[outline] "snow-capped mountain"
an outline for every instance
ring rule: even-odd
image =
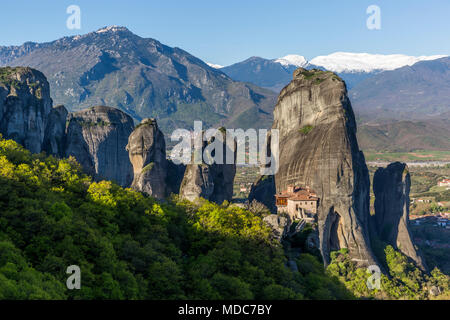
[[[416,56],[411,56],[400,54],[392,54],[388,55],[363,53],[336,52],[329,55],[318,56],[308,61],[305,57],[298,55],[291,54],[280,58],[272,59],[266,59],[258,57],[253,57],[241,62],[220,69],[234,80],[249,82],[277,91],[281,90],[292,78],[292,72],[300,66],[307,69],[314,68],[318,68],[336,72],[346,83],[349,90],[362,81],[384,71],[394,70],[402,67],[409,66],[421,61],[434,60],[445,57],[447,55]]]
[[[280,64],[285,67],[293,66],[298,67],[304,67],[308,65],[309,64],[305,57],[298,55],[294,55],[290,54],[292,55],[287,55],[281,58],[275,59],[273,61]]]
[[[378,71],[394,70],[406,66],[410,66],[420,61],[435,60],[446,56],[444,55],[420,56],[411,56],[400,54],[382,55],[384,54],[353,53],[347,52],[336,52],[329,55],[322,56],[318,56],[309,61],[314,65],[320,66],[328,70],[339,73],[348,72],[364,72],[368,73]]]
[[[206,62],[207,65],[211,67],[216,69],[220,69],[224,67],[224,66],[218,64],[214,64],[212,63]]]

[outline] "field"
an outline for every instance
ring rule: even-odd
[[[256,166],[250,167],[238,166],[236,172],[234,183],[233,194],[233,202],[244,202],[247,200],[251,187],[252,183],[256,182],[259,176],[259,167],[254,167]],[[241,191],[241,187],[244,190],[246,191]]]
[[[376,161],[385,162],[392,162],[396,161],[407,162],[426,162],[430,161],[445,162],[450,162],[450,151],[426,151],[404,152],[369,152],[364,152],[367,162],[378,162]]]

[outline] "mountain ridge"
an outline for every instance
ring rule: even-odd
[[[211,67],[198,58],[179,48],[167,46],[155,39],[138,37],[125,27],[112,26],[82,35],[67,37],[41,44],[27,43],[21,46],[0,47],[0,65],[16,65],[29,66],[42,71],[46,75],[52,89],[52,98],[58,104],[64,104],[71,112],[95,105],[108,105],[115,106],[131,115],[137,121],[150,117],[158,117],[162,129],[166,132],[178,127],[191,128],[194,120],[203,120],[206,125],[215,126],[224,125],[228,127],[249,127],[248,114],[256,115],[256,123],[263,127],[268,127],[271,121],[269,115],[275,101],[275,94],[267,89],[260,88],[252,84],[234,81],[222,72]]]
[[[362,53],[340,52],[335,52],[328,55],[318,56],[308,61],[305,57],[298,55],[288,55],[284,57],[272,59],[267,59],[260,57],[252,57],[245,60],[219,69],[235,80],[251,82],[278,92],[289,83],[293,71],[300,66],[309,69],[316,68],[334,72],[344,79],[349,89],[367,78],[384,71],[393,70],[406,66],[410,66],[417,62],[434,60],[445,57],[447,55],[417,56],[411,56],[400,54],[393,54],[389,55]],[[276,69],[278,63],[286,72],[272,73],[263,69],[266,68]],[[257,69],[253,73],[249,70],[251,67],[250,62],[254,64],[257,59],[260,63],[253,68]]]

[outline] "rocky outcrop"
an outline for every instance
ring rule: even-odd
[[[329,262],[330,252],[344,247],[348,248],[351,258],[361,266],[365,266],[375,263],[375,258],[371,250],[368,230],[369,208],[369,177],[363,153],[359,149],[356,137],[356,124],[354,114],[348,97],[345,83],[333,73],[314,69],[310,71],[300,68],[294,72],[293,81],[281,91],[274,112],[274,121],[273,128],[279,130],[279,169],[275,176],[276,192],[286,190],[288,185],[308,186],[315,190],[320,199],[317,218],[320,243],[320,250],[325,262]]]
[[[373,189],[375,196],[375,215],[371,217],[370,223],[372,234],[384,243],[392,246],[410,258],[420,267],[426,271],[426,265],[424,260],[414,245],[409,227],[409,207],[410,201],[409,194],[411,182],[408,168],[405,163],[396,162],[390,164],[385,168],[378,168],[373,179]]]
[[[210,170],[210,166],[203,164],[187,164],[185,172],[180,188],[180,197],[193,201],[200,197],[209,200],[214,191],[214,183],[212,174]]]
[[[67,110],[64,106],[60,105],[52,108],[48,116],[47,124],[44,137],[43,150],[52,155],[60,157],[63,157],[65,153],[65,143],[66,125],[68,114]]]
[[[192,163],[187,165],[183,179],[180,188],[180,196],[192,201],[197,198],[201,197],[219,204],[221,204],[225,201],[231,201],[233,194],[233,186],[236,169],[235,163],[231,164],[222,163],[224,164],[213,163],[209,165],[203,162],[204,163],[198,164]],[[234,142],[226,141],[224,128],[219,128],[223,135],[221,139],[222,152],[224,161],[225,162],[227,153],[232,151],[232,149],[236,150],[236,143]],[[207,146],[215,140],[211,139],[209,141],[203,143],[202,154]]]
[[[51,110],[52,104],[52,100],[50,96],[49,84],[43,74],[36,70],[26,67],[17,67],[13,68],[7,67],[5,68],[0,68],[0,131],[4,138],[13,139],[32,152],[37,153],[42,151],[46,126],[47,124],[47,117]]]
[[[123,186],[129,186],[133,179],[133,171],[126,148],[129,136],[133,130],[134,126],[132,118],[123,112],[114,108],[103,106],[97,106],[73,113],[69,115],[68,120],[65,156],[74,156],[88,174],[92,175],[97,180],[111,180]]]
[[[144,119],[135,129],[128,138],[128,143],[126,149],[129,153],[129,158],[133,167],[134,177],[132,184],[132,188],[157,198],[164,198],[166,195],[166,182],[168,167],[168,162],[166,158],[166,150],[164,137],[162,133],[159,129],[155,119]]]
[[[168,166],[166,182],[166,192],[168,196],[171,194],[178,194],[180,190],[181,184],[185,173],[186,167],[185,165],[181,164],[176,164],[170,160],[168,160]]]
[[[212,195],[209,198],[209,200],[216,203],[221,204],[225,201],[231,201],[233,196],[233,188],[234,180],[236,172],[236,166],[233,164],[223,164],[219,165],[215,164],[211,166],[212,178],[214,186]]]
[[[275,198],[276,189],[275,186],[275,180],[273,175],[264,175],[259,178],[252,186],[248,197],[249,203],[255,200],[265,205],[272,213],[276,213]]]
[[[287,233],[290,225],[289,221],[287,217],[274,214],[271,214],[264,217],[263,220],[271,229],[272,231],[272,237],[274,240],[281,241],[281,240]]]

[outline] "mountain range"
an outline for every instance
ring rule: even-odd
[[[398,54],[388,55],[361,53],[337,52],[328,55],[318,56],[308,61],[305,57],[298,55],[288,55],[284,57],[275,59],[267,59],[259,57],[252,57],[243,61],[224,67],[213,64],[208,65],[219,69],[235,80],[251,82],[260,86],[265,87],[278,92],[291,80],[293,70],[299,67],[303,67],[309,69],[316,68],[331,71],[337,73],[346,83],[349,89],[361,81],[384,71],[393,70],[406,66],[410,66],[418,62],[433,60],[445,57],[444,55],[421,56],[417,57]]]
[[[339,52],[309,60],[299,55],[289,55],[274,59],[254,57],[226,67],[204,62],[180,48],[169,47],[154,39],[139,37],[124,27],[110,26],[87,34],[62,38],[48,43],[27,42],[20,46],[0,47],[0,66],[28,66],[42,71],[49,81],[53,103],[65,105],[70,112],[97,105],[107,105],[119,108],[127,113],[137,122],[150,117],[157,118],[161,131],[168,133],[177,128],[192,128],[194,120],[202,120],[205,126],[225,126],[231,128],[269,128],[272,121],[272,113],[278,93],[292,78],[293,72],[299,67],[334,71],[345,81],[359,126],[358,135],[363,149],[402,151],[421,149],[449,150],[448,140],[450,88],[450,58],[442,56],[375,55],[362,53]]]
[[[249,83],[236,82],[222,72],[210,66],[182,49],[169,47],[156,40],[141,38],[124,27],[111,26],[84,35],[67,37],[48,43],[26,43],[20,46],[0,47],[0,66],[28,66],[42,71],[46,76],[50,84],[53,101],[57,104],[64,104],[71,112],[95,105],[110,105],[125,111],[138,121],[144,118],[157,117],[161,127],[166,132],[178,127],[191,128],[194,120],[201,119],[207,126],[220,125],[231,127],[270,127],[271,115],[276,97],[274,92]]]
[[[266,59],[258,57],[252,57],[244,61],[219,69],[234,79],[253,83],[279,92],[290,80],[292,72],[298,67],[315,68],[332,71],[339,75],[346,83],[358,122],[358,138],[364,150],[383,151],[442,150],[450,150],[450,121],[448,116],[450,108],[450,58],[440,55],[415,57],[403,55],[377,55],[339,52],[325,56],[320,56],[308,61],[304,57],[292,55],[278,59]]]
[[[360,116],[373,120],[376,119],[419,120],[437,118],[442,114],[450,110],[450,57],[447,57],[429,61],[422,61],[410,66],[405,66],[394,70],[382,72],[364,80],[354,86],[350,91],[350,97],[354,106]]]

